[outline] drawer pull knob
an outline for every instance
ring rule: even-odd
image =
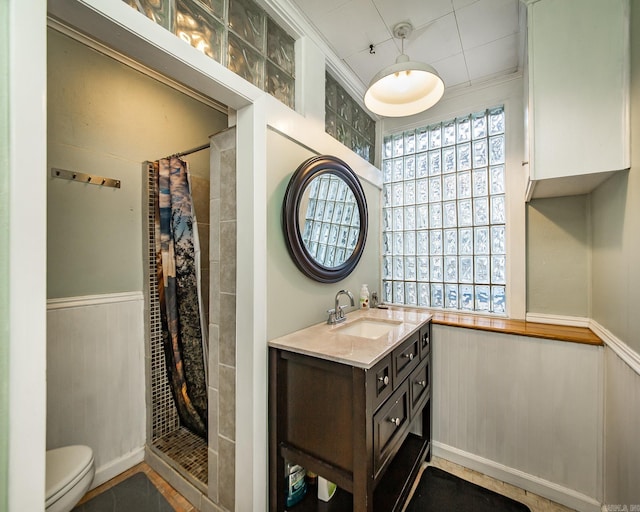
[[[425,380],[420,380],[422,381],[417,381],[416,384],[423,387],[426,387],[427,384]]]
[[[406,354],[408,353],[403,354],[404,359],[405,358],[407,358],[411,361],[413,360],[414,356],[414,355],[411,351],[410,353]]]
[[[385,386],[389,384],[389,377],[385,375],[384,377],[378,377],[378,380],[384,384]]]
[[[401,421],[402,420],[398,417],[394,418],[391,418],[388,420],[396,426],[396,427],[400,425]]]

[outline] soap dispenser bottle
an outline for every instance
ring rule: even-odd
[[[360,291],[360,301],[361,309],[368,309],[369,307],[369,293],[368,286],[367,284],[363,284]]]

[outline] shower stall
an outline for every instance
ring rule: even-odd
[[[200,286],[202,291],[204,354],[208,354],[203,364],[207,370],[205,424],[206,432],[181,418],[180,409],[184,404],[176,403],[177,387],[171,388],[171,354],[166,351],[167,334],[163,332],[163,323],[158,285],[156,257],[158,182],[153,162],[145,162],[143,186],[145,259],[145,326],[147,373],[147,434],[146,459],[151,466],[165,476],[191,502],[209,500],[223,510],[235,510],[235,463],[236,295],[236,128],[230,128],[210,137],[210,143],[175,155],[187,161],[194,160],[209,163],[208,180],[203,172],[190,176],[190,187],[194,208],[200,242]]]

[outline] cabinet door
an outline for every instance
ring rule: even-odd
[[[409,379],[411,411],[411,418],[414,418],[416,413],[422,406],[429,396],[430,390],[430,359],[427,357],[422,361],[420,365],[411,375]]]
[[[420,331],[420,358],[423,359],[429,354],[430,350],[430,341],[431,321],[422,327]]]
[[[410,412],[408,381],[405,381],[387,401],[373,417],[374,447],[374,479],[386,463],[397,450],[404,439],[404,434],[408,431]]]
[[[578,176],[626,169],[630,166],[629,137],[629,0],[541,0],[528,6],[529,146],[530,176],[533,181]],[[562,187],[572,183],[578,188],[586,180],[574,180],[555,184]],[[573,193],[586,193],[577,189]]]

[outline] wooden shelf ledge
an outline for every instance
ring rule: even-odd
[[[436,310],[428,310],[433,316],[432,320],[433,324],[450,326],[517,335],[598,346],[603,346],[603,342],[590,328],[549,324],[471,314],[447,312]]]

